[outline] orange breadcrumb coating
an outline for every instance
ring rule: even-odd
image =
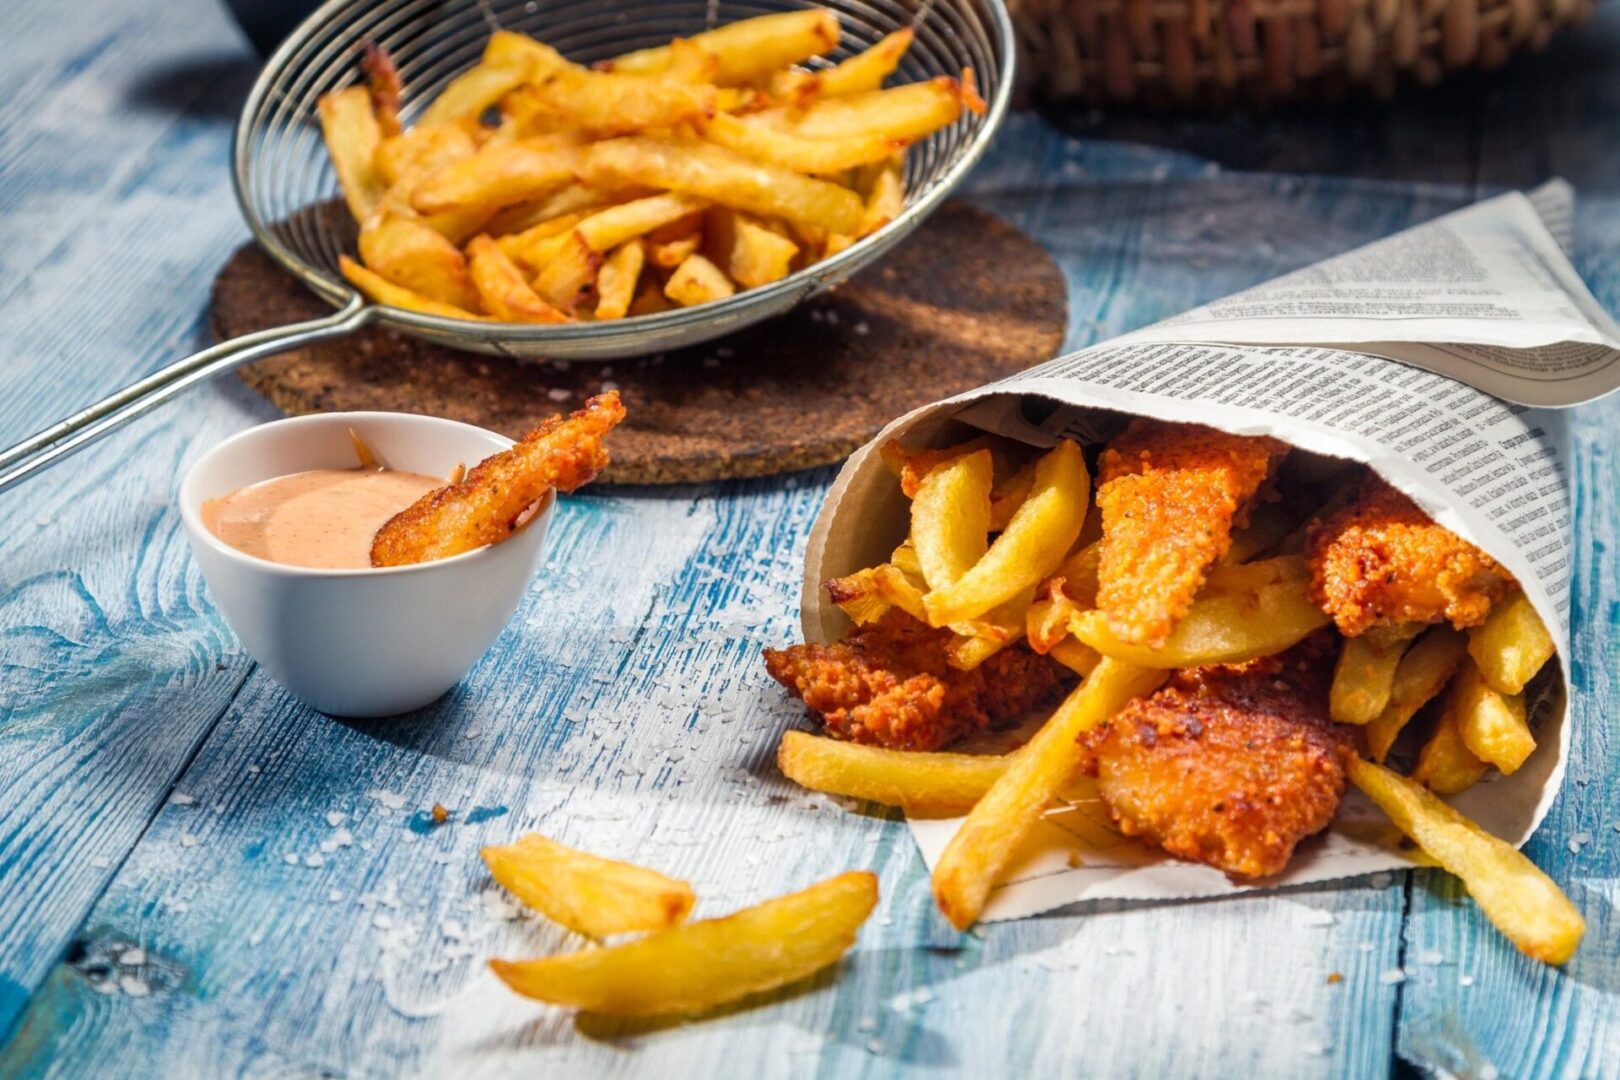
[[[1308,527],[1307,552],[1313,600],[1333,618],[1343,635],[1356,636],[1375,626],[1448,621],[1458,629],[1482,623],[1494,602],[1517,585],[1513,577],[1486,553],[1437,524],[1411,500],[1369,471],[1359,482],[1350,500]]]
[[[1328,717],[1325,671],[1330,668],[1319,638],[1283,655],[1235,667],[1211,667],[1178,672],[1163,690],[1130,704],[1106,724],[1082,737],[1082,769],[1097,778],[1100,794],[1123,833],[1145,839],[1182,859],[1203,863],[1240,877],[1266,877],[1283,871],[1299,841],[1325,828],[1335,815],[1347,785],[1346,761],[1353,750],[1348,730],[1332,723]]]
[[[1243,527],[1256,494],[1289,447],[1273,438],[1235,436],[1204,426],[1136,419],[1101,454],[1097,495],[1103,530],[1097,602],[1114,634],[1124,641],[1152,646],[1162,644],[1188,610],[1211,565],[1229,550],[1233,528]]]
[[[433,490],[384,524],[374,537],[371,552],[372,566],[396,566],[445,558],[509,538],[525,513],[551,489],[570,492],[592,481],[609,462],[603,439],[626,415],[616,390],[592,397],[566,420],[558,416],[542,422],[516,445],[479,463],[459,482]]]
[[[992,727],[1009,723],[1053,701],[1070,676],[1067,669],[1018,645],[1001,650],[970,672],[948,666],[946,647],[954,635],[947,629],[933,629],[895,609],[876,622],[857,628],[844,641],[829,645],[805,644],[764,652],[768,673],[822,717],[828,736],[904,750],[934,751]]]

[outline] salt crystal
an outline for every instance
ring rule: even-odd
[[[1320,909],[1311,908],[1300,918],[1300,924],[1309,927],[1327,927],[1336,924],[1336,917],[1332,912]]]
[[[348,829],[339,827],[327,839],[321,842],[320,849],[323,853],[330,854],[341,848],[352,846],[353,842],[353,835]]]
[[[148,996],[150,989],[147,983],[135,976],[126,974],[121,976],[118,981],[119,988],[128,996],[138,998]]]
[[[926,1005],[934,1000],[935,995],[931,988],[925,986],[917,989],[912,995],[912,1003],[915,1005]]]
[[[457,941],[464,940],[467,936],[465,928],[458,920],[446,919],[441,922],[441,929],[445,937]]]
[[[107,857],[101,856],[95,856],[88,861],[93,868],[102,869],[106,869],[110,867],[110,861]]]
[[[857,1030],[863,1033],[869,1033],[875,1031],[877,1027],[877,1021],[875,1017],[868,1016],[861,1018],[857,1025]]]
[[[1317,1042],[1309,1042],[1302,1045],[1306,1054],[1315,1057],[1325,1057],[1331,1048],[1325,1044]]]
[[[1400,968],[1395,968],[1386,971],[1380,974],[1379,979],[1380,983],[1387,985],[1393,985],[1401,983],[1405,981],[1407,977],[1405,972]]]
[[[121,953],[118,958],[119,964],[123,966],[136,967],[145,963],[147,958],[145,951],[140,948],[130,948]]]
[[[248,936],[248,944],[252,947],[256,947],[264,941],[266,935],[264,931],[260,930],[256,930]]]
[[[252,763],[247,766],[246,771],[250,774],[258,774],[261,772],[261,768],[257,763]]]
[[[1582,831],[1571,835],[1568,841],[1568,848],[1572,854],[1579,854],[1581,850],[1586,844],[1590,843],[1592,838],[1590,833]]]
[[[198,837],[194,834],[186,832],[181,834],[180,838],[180,842],[183,847],[191,848],[197,846],[199,842]]]
[[[312,853],[305,856],[304,861],[304,866],[312,868],[318,868],[324,865],[324,859],[322,855],[317,853]]]
[[[402,838],[402,842],[408,845],[412,845],[420,842],[420,837],[417,833],[406,832]]]
[[[1475,977],[1470,974],[1463,974],[1458,976],[1458,984],[1463,987],[1470,987],[1474,985],[1475,981]]]
[[[863,320],[854,324],[853,329],[854,333],[862,336],[867,335],[870,331],[870,326],[867,321]]]
[[[1357,945],[1358,950],[1364,953],[1371,953],[1374,949],[1374,944],[1369,942],[1364,942]]]
[[[387,913],[379,912],[373,915],[372,924],[376,929],[383,930],[389,930],[393,925],[393,920]]]
[[[327,898],[330,903],[340,903],[345,897],[345,893],[340,889],[334,888],[328,891]]]
[[[1428,949],[1420,952],[1418,955],[1419,962],[1427,966],[1438,966],[1444,962],[1444,956],[1441,951],[1433,949]]]
[[[368,789],[365,794],[369,798],[392,810],[402,810],[406,804],[406,799],[404,795],[385,789]]]
[[[108,979],[92,984],[95,992],[105,995],[117,993],[119,989],[119,985],[115,980]]]
[[[572,392],[566,389],[560,388],[555,388],[547,391],[547,397],[554,402],[560,402],[568,400],[572,397]]]
[[[606,393],[616,391],[620,388],[617,383],[611,380],[603,380],[600,385],[601,392]]]
[[[875,1038],[867,1040],[865,1046],[866,1050],[871,1054],[878,1057],[884,1053],[884,1045],[881,1040]]]
[[[1490,1063],[1485,1063],[1480,1069],[1478,1073],[1480,1080],[1497,1080],[1500,1074],[1498,1068]]]
[[[480,728],[475,727],[467,730],[462,734],[462,738],[469,740],[474,740],[480,737],[483,733]]]
[[[339,811],[330,811],[325,814],[325,819],[328,825],[333,828],[337,828],[342,825],[347,819],[347,814]]]
[[[300,857],[295,853],[291,852],[286,852],[283,857],[284,861],[289,865],[298,865],[300,861]]]
[[[197,804],[197,799],[190,795],[176,791],[171,793],[169,801],[171,805],[180,806],[189,806]]]

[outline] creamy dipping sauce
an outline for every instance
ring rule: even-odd
[[[317,568],[354,569],[371,567],[371,543],[380,526],[425,494],[444,485],[442,479],[408,472],[370,469],[319,469],[270,479],[204,503],[200,512],[206,528],[223,542],[250,555],[280,564]]]

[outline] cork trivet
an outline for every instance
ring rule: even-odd
[[[518,437],[541,418],[572,408],[610,383],[620,388],[629,416],[611,438],[613,463],[605,479],[615,483],[664,484],[762,476],[837,462],[902,412],[1045,361],[1059,348],[1065,331],[1067,291],[1062,273],[1040,245],[991,213],[955,202],[946,204],[896,250],[841,287],[782,316],[718,341],[657,357],[602,363],[527,362],[461,353],[380,327],[262,361],[242,370],[243,379],[287,413],[362,410],[402,411],[450,417]],[[221,338],[319,316],[331,310],[250,244],[234,254],[215,281],[211,323]]]

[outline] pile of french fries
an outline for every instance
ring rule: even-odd
[[[697,898],[689,884],[650,869],[589,854],[531,832],[508,845],[483,848],[482,854],[494,879],[528,907],[571,930],[594,939],[636,933],[644,937],[561,955],[520,961],[490,960],[492,971],[513,990],[540,1001],[606,1015],[644,1016],[694,1013],[798,981],[840,960],[879,900],[876,877],[867,872],[849,872],[721,918],[685,922]]]
[[[1079,736],[1163,684],[1174,669],[1244,661],[1280,653],[1331,622],[1309,597],[1303,523],[1272,507],[1259,507],[1164,645],[1154,648],[1119,641],[1095,606],[1101,528],[1080,446],[1069,441],[1026,461],[1027,449],[1000,439],[982,438],[941,450],[912,451],[891,442],[881,453],[911,502],[911,533],[886,563],[826,583],[828,594],[856,624],[874,622],[894,607],[933,627],[951,628],[950,664],[968,670],[1020,640],[1071,668],[1082,680],[1024,747],[1002,757],[886,750],[792,731],[783,738],[777,759],[784,774],[807,788],[899,806],[917,814],[967,814],[932,876],[937,905],[958,929],[975,923],[1020,843],[1076,773]],[[1339,722],[1364,726],[1371,760],[1353,761],[1350,778],[1433,860],[1458,876],[1498,928],[1527,954],[1554,964],[1569,959],[1585,930],[1580,915],[1552,881],[1510,845],[1484,831],[1436,797],[1462,791],[1492,767],[1511,774],[1536,747],[1525,713],[1524,687],[1554,654],[1554,642],[1528,600],[1516,591],[1470,631],[1412,626],[1344,640],[1331,684],[1330,713]],[[1400,731],[1425,705],[1438,698],[1439,718],[1409,778],[1380,765]]]
[[[523,33],[496,30],[477,65],[454,78],[407,130],[399,117],[403,87],[388,57],[374,48],[366,55],[367,82],[323,95],[318,103],[323,136],[345,199],[359,227],[359,261],[343,256],[340,269],[354,285],[377,303],[442,317],[524,323],[612,320],[705,303],[772,282],[840,251],[892,221],[903,208],[905,147],[985,105],[972,88],[972,72],[883,89],[913,40],[906,28],[842,62],[812,70],[800,66],[836,48],[842,32],[834,12],[814,8],[750,19],[586,68]]]

